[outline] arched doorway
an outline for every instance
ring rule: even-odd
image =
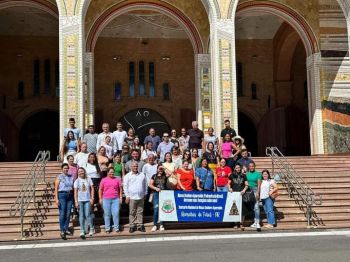
[[[207,13],[199,0],[198,12],[194,13],[189,10],[189,15],[175,6],[162,1],[141,1],[139,2],[122,2],[109,7],[100,14],[92,25],[87,38],[87,51],[93,53],[94,61],[93,71],[88,73],[94,75],[95,123],[100,123],[105,121],[115,123],[127,112],[140,108],[148,108],[154,111],[161,112],[172,128],[178,129],[189,126],[192,120],[196,119],[196,112],[199,112],[201,97],[198,92],[196,77],[200,70],[196,70],[196,54],[203,54],[204,47],[201,33],[194,24],[198,22],[198,16],[203,24],[208,23]],[[95,15],[89,11],[95,6],[92,1],[87,12],[87,17]],[[195,22],[191,21],[191,15],[196,17]]]
[[[167,120],[159,113],[153,110],[145,108],[139,108],[128,112],[119,119],[119,122],[122,122],[125,129],[132,128],[139,137],[141,142],[143,142],[145,137],[149,134],[149,128],[155,128],[157,134],[161,137],[164,132],[170,132],[170,126]]]
[[[45,110],[34,114],[27,119],[24,123],[20,131],[20,141],[19,145],[20,159],[22,161],[33,161],[40,150],[50,150],[51,156],[51,160],[55,160],[58,154],[59,144],[59,113],[54,111]]]
[[[239,135],[245,139],[245,144],[252,156],[257,156],[258,154],[257,135],[257,131],[254,122],[251,120],[252,119],[242,112],[239,111],[238,114],[239,131]]]
[[[312,56],[317,50],[317,42],[312,31],[306,22],[293,10],[278,3],[267,1],[253,1],[248,3],[243,3],[238,6],[236,17],[236,46],[237,68],[237,90],[239,107],[252,113],[254,118],[258,120],[259,126],[257,147],[258,155],[265,155],[265,146],[279,146],[281,151],[287,155],[301,155],[310,154],[311,143],[310,138],[309,114],[314,118],[316,113],[308,105],[311,89],[320,88],[310,81],[307,74],[306,61],[308,56]],[[294,137],[298,137],[300,141],[308,141],[302,146],[292,146],[295,141]],[[314,94],[311,99],[315,99]]]
[[[9,160],[14,161],[21,159],[34,160],[30,157],[26,157],[18,145],[21,139],[19,133],[19,129],[23,124],[25,117],[43,108],[58,110],[59,66],[58,60],[59,46],[59,31],[58,12],[54,1],[19,0],[17,1],[0,1],[0,58],[1,62],[0,67],[0,90],[1,106],[0,110],[10,121],[11,125],[8,124],[0,125],[2,135],[11,140],[7,142],[9,153]],[[47,126],[46,133],[55,132],[57,130],[51,130],[51,126]]]

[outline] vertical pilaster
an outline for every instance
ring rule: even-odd
[[[84,89],[84,66],[83,62],[84,38],[82,17],[69,9],[72,6],[66,6],[65,12],[60,12],[59,25],[59,44],[60,50],[59,54],[60,62],[60,139],[63,140],[63,131],[68,125],[68,118],[75,118],[76,122],[76,126],[83,130],[85,126],[84,105],[85,107],[84,98],[85,94]]]
[[[89,125],[93,125],[94,123],[94,108],[95,110],[94,103],[94,53],[90,52],[86,52],[85,55],[85,88],[86,96],[85,118],[85,122],[87,126]]]
[[[311,150],[311,154],[324,154],[323,126],[322,117],[321,96],[321,92],[320,69],[322,61],[320,53],[315,53],[307,58],[307,67],[308,89],[309,113],[310,130]]]
[[[215,130],[218,132],[222,129],[223,121],[227,119],[231,121],[231,125],[238,131],[238,111],[236,85],[236,69],[235,46],[235,25],[233,20],[229,19],[219,19],[217,20],[211,21],[211,55],[212,63],[211,65],[212,69],[213,97]]]
[[[197,117],[199,125],[199,128],[206,130],[213,125],[213,121],[212,116],[213,115],[212,108],[212,97],[211,84],[210,77],[211,79],[210,66],[210,54],[197,54],[195,56],[196,78],[196,107]]]

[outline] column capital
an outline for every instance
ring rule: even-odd
[[[202,64],[210,64],[210,54],[196,54],[195,57],[197,63]]]

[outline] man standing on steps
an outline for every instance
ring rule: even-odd
[[[188,130],[189,140],[189,148],[191,151],[192,153],[192,149],[197,149],[199,157],[201,157],[204,152],[203,153],[204,143],[204,135],[203,131],[198,128],[198,123],[197,121],[193,121],[192,124],[192,129]]]
[[[158,145],[162,142],[159,136],[155,134],[157,133],[156,132],[154,128],[150,128],[149,133],[149,135],[145,137],[144,142],[144,147],[146,148],[148,142],[152,142],[152,151],[156,151],[158,147]]]
[[[68,132],[71,131],[74,133],[75,137],[75,139],[80,140],[82,135],[81,130],[75,126],[75,119],[73,118],[69,118],[69,128],[65,128],[64,131],[64,137],[67,137]]]
[[[96,148],[98,135],[95,133],[95,129],[94,125],[89,125],[88,128],[88,133],[86,133],[83,137],[83,143],[84,141],[87,145],[87,152],[90,153],[95,153],[96,155],[97,151]]]
[[[108,123],[103,123],[102,128],[103,132],[101,132],[98,136],[97,140],[96,149],[98,152],[98,149],[102,146],[105,141],[106,136],[110,136],[112,140],[111,143],[112,144],[114,144],[114,138],[113,134],[109,131],[109,127],[110,128]]]
[[[230,127],[230,120],[226,119],[224,122],[225,127],[221,132],[221,136],[220,134],[221,140],[222,143],[224,137],[225,137],[226,134],[230,134],[230,135],[232,139],[237,135],[235,130],[234,129]]]
[[[118,122],[116,126],[117,128],[117,130],[113,132],[114,140],[114,152],[116,152],[120,154],[122,153],[122,149],[125,139],[127,136],[127,134],[125,130],[123,130],[123,126],[121,122]]]
[[[84,141],[80,146],[81,149],[80,152],[75,155],[74,159],[74,163],[77,164],[78,167],[83,167],[85,168],[87,164],[89,153],[87,150],[87,145]]]
[[[169,135],[168,133],[164,133],[163,136],[163,142],[160,143],[157,148],[157,153],[159,157],[160,162],[164,162],[164,157],[166,153],[171,152],[171,151],[174,146],[174,144],[173,143],[169,141]]]
[[[138,171],[138,163],[134,161],[131,165],[131,171],[124,178],[123,187],[126,198],[125,202],[129,205],[129,223],[130,227],[129,229],[129,233],[133,233],[137,230],[142,232],[146,232],[143,221],[144,201],[145,197],[147,193],[147,178],[143,173]]]

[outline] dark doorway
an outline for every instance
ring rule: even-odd
[[[255,126],[253,122],[248,116],[241,112],[238,113],[239,134],[241,136],[244,138],[246,147],[247,147],[249,152],[251,152],[252,156],[257,156],[258,147],[257,146],[257,131]]]
[[[21,161],[33,161],[40,150],[49,150],[51,153],[51,160],[55,160],[58,154],[59,148],[59,113],[57,112],[46,110],[35,114],[28,118],[23,125],[20,132],[20,138],[19,153]]]

